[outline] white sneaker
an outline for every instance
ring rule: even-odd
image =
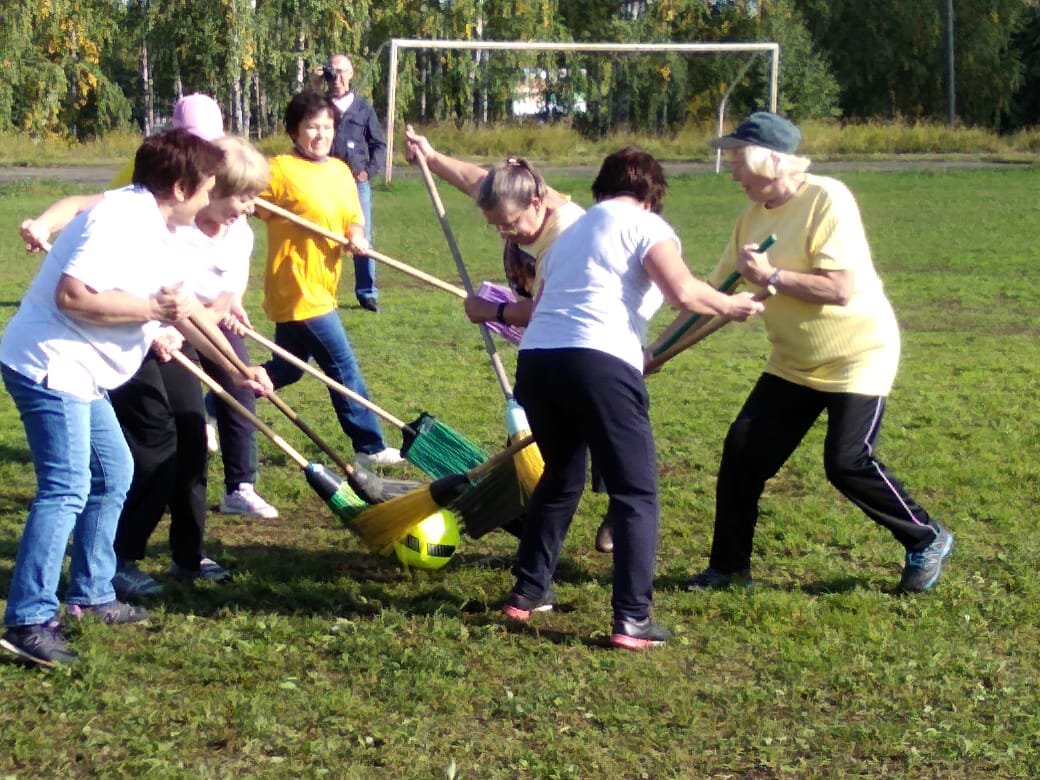
[[[387,447],[376,453],[369,454],[365,453],[357,453],[357,459],[362,465],[367,467],[378,466],[392,466],[400,464],[405,460],[397,448]]]
[[[208,452],[215,453],[219,450],[219,441],[215,418],[207,416],[206,421],[206,439]]]
[[[238,489],[224,496],[220,503],[220,512],[226,514],[255,516],[263,518],[275,518],[279,516],[278,510],[267,502],[255,492],[252,483],[240,483]]]

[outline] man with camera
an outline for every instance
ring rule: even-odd
[[[371,244],[372,238],[371,181],[385,166],[386,145],[385,136],[372,106],[362,97],[351,90],[351,81],[355,72],[350,58],[342,54],[330,56],[328,64],[320,71],[327,91],[340,113],[330,154],[346,163],[354,174],[364,217],[366,237]],[[365,255],[354,255],[355,293],[362,308],[374,312],[379,312],[374,260]]]

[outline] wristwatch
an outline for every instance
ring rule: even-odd
[[[775,267],[774,270],[769,277],[766,288],[770,296],[777,295],[777,286],[779,283],[781,269]]]

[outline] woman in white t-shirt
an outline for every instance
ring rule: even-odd
[[[749,293],[727,296],[693,277],[683,262],[676,234],[659,215],[666,184],[660,165],[647,153],[627,146],[606,158],[592,187],[597,204],[558,238],[546,256],[534,312],[520,345],[517,372],[517,397],[523,405],[545,461],[545,471],[529,502],[515,570],[518,579],[502,610],[511,619],[527,621],[533,613],[551,609],[556,597],[550,584],[566,533],[584,489],[587,449],[598,463],[611,501],[614,527],[613,646],[637,651],[667,641],[669,633],[649,618],[658,523],[656,460],[643,372],[646,323],[661,297],[682,310],[744,320],[763,308]]]
[[[147,137],[138,151],[134,186],[113,194],[95,208],[76,217],[58,237],[0,340],[0,361],[4,383],[20,412],[37,478],[37,490],[21,538],[10,585],[0,646],[23,662],[49,666],[76,661],[60,630],[57,592],[66,546],[71,535],[71,558],[66,602],[71,617],[93,614],[108,624],[136,622],[147,617],[147,611],[116,600],[112,580],[115,571],[114,532],[133,473],[131,457],[107,394],[134,374],[164,322],[173,323],[204,351],[211,348],[185,319],[198,308],[197,298],[183,288],[181,268],[170,245],[171,229],[189,224],[207,202],[224,155],[219,149],[181,129]],[[266,381],[253,387],[260,392],[271,385]]]

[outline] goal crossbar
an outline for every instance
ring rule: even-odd
[[[474,41],[413,39],[395,38],[391,40],[390,53],[386,130],[387,134],[386,183],[390,182],[392,177],[399,51],[403,49],[456,49],[479,50],[620,52],[643,53],[692,53],[696,54],[735,53],[768,54],[770,61],[769,96],[769,109],[775,112],[777,108],[779,59],[780,46],[774,42],[738,43],[627,43],[602,42],[583,43],[552,41]],[[719,121],[721,126],[729,91],[719,105]]]

